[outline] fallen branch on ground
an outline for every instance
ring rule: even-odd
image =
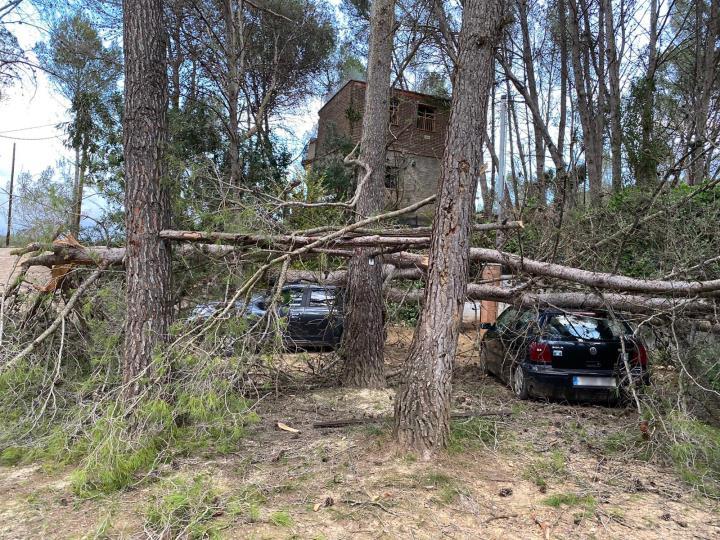
[[[50,326],[24,349],[20,353],[4,364],[0,366],[0,371],[4,370],[16,363],[26,356],[30,354],[48,337],[53,334],[72,310],[76,302],[84,293],[100,276],[105,269],[105,266],[99,266],[76,290],[68,301],[63,309],[58,315]]]
[[[389,416],[378,416],[376,417],[352,418],[327,421],[313,423],[312,427],[320,429],[335,428],[356,425],[362,425],[376,423],[390,422],[393,418]],[[475,412],[457,413],[451,414],[451,419],[464,419],[480,417],[503,416],[508,416],[513,413],[510,411],[496,411],[494,412]]]

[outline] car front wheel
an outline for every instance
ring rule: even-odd
[[[518,365],[514,369],[512,377],[512,388],[514,393],[518,399],[524,400],[529,398],[529,391],[527,379],[525,373],[525,371],[522,366]]]

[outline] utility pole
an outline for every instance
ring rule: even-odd
[[[9,187],[8,210],[7,223],[7,227],[5,243],[5,247],[9,247],[11,230],[12,214],[13,193],[14,185],[15,155],[16,157],[16,144],[14,141],[13,145],[12,160],[10,182]]]
[[[500,99],[500,146],[498,154],[498,171],[495,186],[496,202],[498,222],[501,223],[506,219],[505,212],[506,207],[505,202],[505,194],[506,190],[505,185],[506,163],[505,157],[506,151],[507,113],[508,109],[507,105],[508,95],[502,95]],[[501,229],[496,232],[496,248],[500,250],[505,242],[505,235]]]

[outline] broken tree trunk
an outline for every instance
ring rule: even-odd
[[[426,456],[446,446],[449,434],[451,378],[467,281],[470,233],[477,179],[483,171],[483,148],[490,88],[494,78],[494,55],[506,18],[506,2],[502,0],[465,0],[453,90],[453,97],[431,240],[425,303],[403,371],[402,383],[396,396],[394,434],[399,444]]]
[[[524,292],[518,288],[507,289],[490,285],[468,284],[466,298],[473,300],[491,300],[521,306],[555,307],[565,309],[613,309],[620,312],[644,314],[667,313],[681,311],[688,315],[706,316],[716,313],[720,308],[720,304],[714,300],[705,300],[694,297],[676,298],[664,298],[614,293],[567,292]],[[387,289],[386,294],[388,299],[396,301],[422,301],[424,297],[424,290],[407,291],[398,289]]]
[[[547,277],[598,289],[681,297],[691,295],[716,296],[720,290],[720,280],[701,281],[642,279],[622,275],[592,271],[525,258],[517,255],[485,248],[470,248],[469,257],[471,261],[501,264],[515,272]],[[125,248],[75,247],[64,244],[57,244],[52,247],[53,251],[27,258],[20,264],[21,270],[33,266],[85,265],[90,266],[102,264],[108,266],[124,264]],[[385,264],[384,277],[389,275],[390,267],[395,269],[394,279],[423,279],[428,265],[428,257],[422,254],[400,251],[383,255]],[[200,259],[226,256],[238,252],[239,248],[231,245],[194,244],[184,246],[177,251],[181,257]],[[347,275],[345,270],[338,270],[325,274],[312,271],[289,270],[288,280],[315,282],[330,285],[344,285]],[[351,257],[354,252],[345,250],[330,250],[332,256]],[[14,253],[31,249],[37,250],[41,247],[34,244]],[[312,248],[311,252],[328,252],[322,248]],[[376,247],[380,249],[386,245],[381,241]],[[360,237],[365,241],[370,237]],[[387,241],[393,238],[382,237]]]
[[[555,278],[596,288],[619,290],[631,292],[641,292],[653,294],[683,295],[711,293],[720,290],[720,279],[705,281],[670,281],[641,279],[625,276],[599,272],[595,272],[529,259],[516,255],[489,249],[479,248],[471,248],[470,253],[471,259],[475,261],[498,263],[510,268],[515,271]]]

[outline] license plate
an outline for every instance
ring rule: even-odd
[[[603,377],[581,376],[573,376],[573,386],[608,388],[613,388],[617,387],[617,380],[613,377]]]

